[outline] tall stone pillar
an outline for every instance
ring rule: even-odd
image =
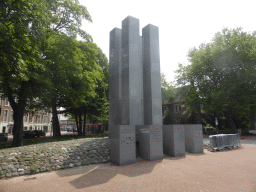
[[[110,64],[109,83],[110,87],[109,92],[109,119],[110,141],[110,158],[112,163],[122,165],[130,164],[136,162],[135,147],[135,141],[140,142],[140,156],[145,159],[150,160],[163,159],[162,128],[162,113],[160,67],[158,28],[152,25],[149,25],[143,28],[142,37],[139,34],[139,20],[133,17],[129,16],[122,21],[122,29],[114,28],[110,33]]]
[[[121,104],[120,106],[121,100],[121,70],[122,66],[121,59],[121,42],[122,30],[117,28],[114,28],[110,33],[110,42],[109,63],[109,125],[120,125],[121,123],[122,115]]]
[[[139,34],[139,20],[133,17],[129,16],[122,21],[122,125],[142,125],[144,120],[143,105],[143,73],[141,59],[141,38]]]
[[[142,29],[143,45],[143,72],[144,104],[144,125],[162,125],[162,108],[161,85],[160,67],[159,44],[159,32],[157,27],[153,25],[149,24]]]

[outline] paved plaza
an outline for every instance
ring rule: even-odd
[[[251,138],[242,139],[242,143],[247,142],[241,148],[220,152],[210,152],[205,149],[203,154],[192,154],[186,153],[186,157],[181,158],[164,156],[164,160],[148,161],[137,158],[136,164],[121,166],[117,166],[110,163],[85,166],[32,175],[0,180],[0,192],[34,192],[38,191],[47,192],[77,191],[96,192],[104,191],[108,192],[123,191],[127,192],[132,191],[187,191],[233,191],[256,192],[256,152],[255,139]],[[206,138],[203,142],[207,142]]]

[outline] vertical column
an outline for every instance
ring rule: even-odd
[[[141,59],[141,38],[139,34],[139,20],[133,17],[129,16],[122,21],[122,125],[139,125],[143,124],[143,81],[143,73]]]
[[[122,113],[120,104],[121,96],[121,40],[122,30],[117,28],[114,28],[110,33],[110,42],[109,63],[109,124],[112,125],[116,125],[121,124],[121,113]]]
[[[144,99],[144,125],[162,125],[162,107],[161,86],[160,67],[159,44],[159,36],[158,27],[153,25],[149,24],[142,29],[143,47],[143,77]]]

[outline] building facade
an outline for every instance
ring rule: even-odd
[[[176,98],[172,98],[174,97],[170,98],[169,103],[166,103],[162,105],[163,115],[163,123],[164,125],[171,124],[180,124],[187,123],[188,115],[183,113],[186,111],[186,108],[184,107],[185,101],[180,101],[178,97]]]
[[[51,114],[43,111],[39,111],[32,114],[25,114],[23,118],[23,129],[24,131],[29,130],[43,130],[46,132],[50,131],[51,119]],[[0,96],[0,133],[5,133],[12,134],[13,126],[14,125],[13,112],[12,108],[8,100],[8,98],[2,98],[2,100]]]

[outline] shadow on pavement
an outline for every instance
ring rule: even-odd
[[[122,175],[130,177],[134,177],[139,176],[145,174],[151,173],[157,163],[161,163],[162,160],[151,161],[147,161],[142,159],[138,156],[136,163],[134,164],[122,166],[118,166],[111,163],[101,164],[91,164],[87,166],[81,167],[77,167],[70,169],[59,170],[56,172],[59,177],[67,177],[75,175],[81,175],[81,176],[69,182],[71,184],[78,189],[80,189],[96,185],[99,185],[107,182],[117,175]],[[96,150],[91,148],[87,146],[94,143],[99,139],[85,143],[84,143],[79,146],[70,154],[70,158],[66,161],[68,165],[73,160],[77,162],[74,157],[76,157],[76,154],[80,154],[81,158],[81,162],[83,162],[83,154],[81,154],[81,149],[87,148],[89,150]],[[104,152],[100,151],[100,155],[104,156]],[[97,163],[102,163],[101,161]],[[94,159],[90,159],[91,161]]]
[[[101,166],[96,166],[86,173],[80,177],[70,182],[73,186],[79,189],[87,187],[94,185],[97,185],[105,183],[112,179],[114,177],[121,174],[122,175],[130,177],[134,177],[145,174],[151,173],[154,168],[156,164],[161,162],[161,160],[150,162],[146,161],[142,161],[138,162],[135,164],[123,166],[118,166],[110,164],[109,165]]]

